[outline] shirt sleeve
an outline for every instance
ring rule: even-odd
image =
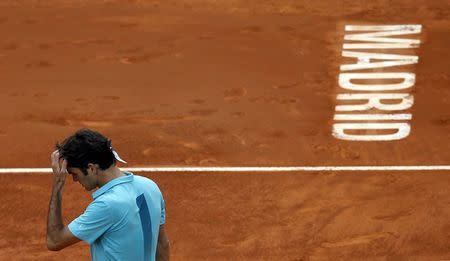
[[[103,201],[93,201],[87,208],[84,213],[77,218],[72,221],[68,226],[73,235],[89,244],[91,244],[108,230],[112,226],[113,222],[110,214],[110,210],[108,205]]]
[[[166,224],[165,223],[165,202],[162,196],[161,197],[161,214],[160,225]]]

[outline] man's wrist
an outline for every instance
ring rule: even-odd
[[[55,178],[54,177],[53,184],[53,188],[54,192],[55,190],[59,192],[60,191],[62,191],[64,186],[65,182],[59,179]]]

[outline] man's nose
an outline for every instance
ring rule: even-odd
[[[74,175],[72,175],[73,181],[76,182],[77,180],[76,176]]]

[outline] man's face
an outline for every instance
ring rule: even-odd
[[[93,173],[92,169],[87,168],[88,175],[86,175],[78,168],[67,168],[68,172],[72,177],[74,182],[79,182],[87,191],[91,191],[97,187],[97,175]]]

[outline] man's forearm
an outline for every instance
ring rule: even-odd
[[[56,180],[52,190],[52,192],[50,200],[47,221],[47,243],[53,243],[56,241],[58,234],[64,227],[62,216],[62,212],[61,208],[62,202],[62,194],[63,188]]]

